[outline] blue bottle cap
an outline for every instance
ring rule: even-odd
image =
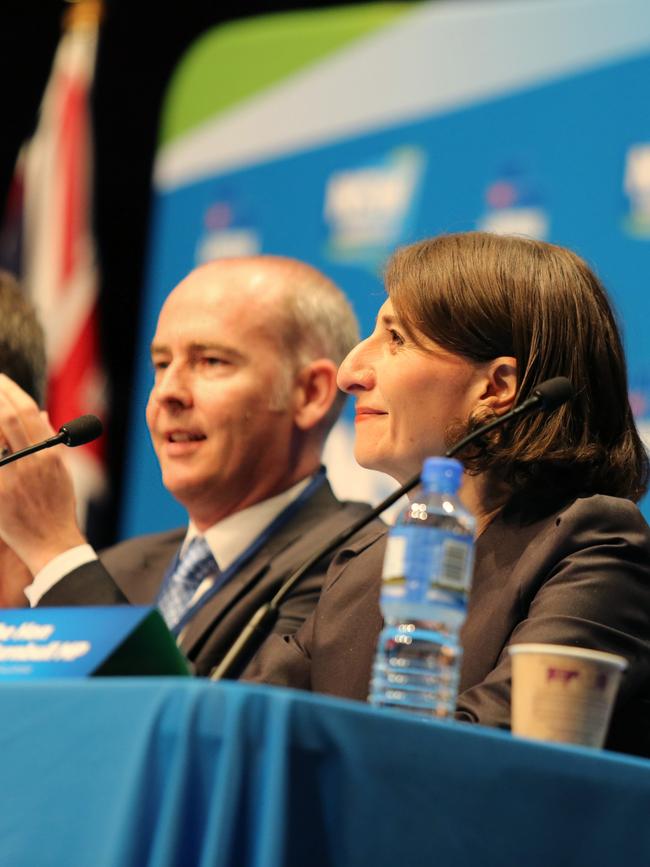
[[[442,493],[455,494],[460,486],[463,470],[462,464],[453,458],[432,457],[425,459],[421,476],[422,482],[426,489]]]

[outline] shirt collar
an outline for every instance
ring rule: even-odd
[[[266,527],[291,503],[302,493],[313,477],[309,476],[282,493],[228,516],[206,530],[203,534],[220,570],[224,572],[253,542]],[[181,550],[181,558],[192,538],[200,534],[191,520]]]

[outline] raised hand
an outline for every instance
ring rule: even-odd
[[[86,541],[77,524],[75,499],[72,480],[64,462],[60,447],[55,447],[30,456],[0,468],[0,537],[25,564],[31,573],[35,574],[57,555]],[[0,444],[14,452],[55,434],[46,413],[40,411],[33,399],[4,374],[0,374]]]

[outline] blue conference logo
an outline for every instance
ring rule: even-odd
[[[650,368],[643,366],[630,369],[629,401],[639,433],[646,448],[650,453]]]
[[[629,147],[626,154],[623,187],[629,203],[629,209],[623,220],[624,228],[628,235],[641,239],[650,238],[650,142],[641,142]]]
[[[492,180],[488,183],[484,194],[485,210],[477,222],[477,226],[480,230],[504,234],[516,234],[545,241],[549,236],[550,222],[548,214],[543,205],[541,186],[532,170],[522,160],[512,159],[505,162],[496,172]]]
[[[425,150],[414,147],[401,147],[392,150],[375,161],[341,169],[331,174],[326,182],[324,208],[324,218],[327,229],[326,254],[331,261],[358,264],[376,271],[395,247],[408,241],[416,217],[422,178],[426,162]]]
[[[261,252],[262,244],[259,232],[254,226],[251,217],[241,205],[234,202],[231,197],[220,197],[217,201],[213,201],[203,213],[202,230],[195,247],[195,264],[199,265],[215,259],[256,255]]]

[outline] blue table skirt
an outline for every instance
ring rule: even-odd
[[[496,867],[547,867],[650,864],[650,762],[606,753],[515,740],[505,733],[461,724],[421,722],[354,703],[272,688],[168,679],[118,679],[1,684],[0,866],[15,867],[141,867],[169,865],[301,867],[361,865],[403,867],[424,865]]]

